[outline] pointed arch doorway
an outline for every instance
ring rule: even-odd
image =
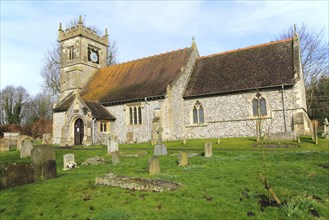
[[[84,126],[83,121],[79,118],[75,121],[74,126],[74,145],[81,145],[83,140],[84,134]]]

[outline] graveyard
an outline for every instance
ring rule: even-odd
[[[38,154],[37,158],[47,158],[47,164],[42,163],[37,176],[30,176],[30,183],[0,190],[0,219],[329,219],[329,160],[329,140],[319,136],[317,145],[311,137],[306,136],[293,141],[265,141],[257,142],[255,138],[237,138],[203,139],[161,142],[154,146],[149,143],[135,144],[119,144],[107,143],[109,145],[64,147],[34,144],[30,154],[17,149],[1,152],[0,157],[2,175],[5,171],[3,164],[9,163],[24,164],[19,169],[32,169],[26,164],[40,164],[34,155]],[[278,204],[268,190],[268,186],[281,202]],[[47,155],[40,153],[40,148],[49,148]],[[260,174],[266,177],[267,188],[260,178]]]

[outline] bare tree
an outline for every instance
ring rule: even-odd
[[[25,111],[25,106],[29,99],[29,95],[26,89],[21,86],[16,87],[12,86],[6,86],[1,92],[1,109],[2,107],[1,113],[2,123],[5,124],[21,124]]]
[[[26,120],[24,120],[28,123],[32,123],[40,119],[50,119],[52,116],[52,106],[51,97],[48,95],[44,93],[38,93],[38,94],[30,99],[28,103],[26,103],[26,112],[25,114]]]
[[[324,31],[322,30],[317,33],[313,32],[308,28],[306,24],[302,24],[301,26],[296,28],[296,29],[292,26],[287,30],[283,32],[279,35],[279,39],[289,38],[293,36],[296,31],[300,37],[300,46],[305,85],[306,89],[306,94],[308,111],[310,118],[317,118],[316,109],[318,104],[317,101],[318,100],[316,91],[317,85],[320,79],[329,75],[329,47],[327,38],[324,35]]]
[[[323,76],[328,75],[329,71],[328,64],[329,53],[328,40],[325,38],[323,29],[317,33],[311,31],[306,24],[303,23],[301,26],[297,26],[295,31],[294,26],[292,26],[283,32],[279,35],[278,39],[283,39],[293,37],[295,32],[299,35],[300,39],[300,46],[304,76],[305,83],[307,87],[312,85],[313,82],[318,80]]]

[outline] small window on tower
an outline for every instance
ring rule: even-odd
[[[88,61],[94,63],[99,64],[99,50],[97,48],[90,46],[88,48]]]
[[[68,56],[68,60],[74,60],[76,58],[75,53],[74,47],[72,46],[70,47],[68,47],[68,53],[69,51]]]

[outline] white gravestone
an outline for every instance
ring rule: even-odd
[[[67,170],[71,168],[75,168],[76,162],[75,164],[75,159],[74,154],[67,154],[63,155],[63,166],[64,166],[63,170]]]
[[[112,135],[108,137],[107,140],[107,150],[108,154],[113,153],[111,152],[119,151],[118,142],[118,137],[114,135]]]

